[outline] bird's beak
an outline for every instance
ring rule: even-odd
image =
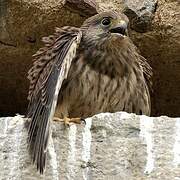
[[[125,36],[123,35],[127,35],[127,23],[125,21],[121,20],[116,26],[110,29],[111,34],[112,33],[116,33]]]

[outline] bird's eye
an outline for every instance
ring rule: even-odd
[[[102,25],[106,26],[110,25],[111,22],[109,18],[105,18],[101,21]]]

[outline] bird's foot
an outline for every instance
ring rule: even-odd
[[[59,117],[54,117],[53,120],[56,121],[64,122],[65,126],[69,126],[71,123],[80,124],[83,122],[86,123],[86,121],[84,119],[80,118],[72,118],[64,117],[63,119],[57,118]]]

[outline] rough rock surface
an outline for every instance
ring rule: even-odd
[[[151,26],[151,30],[145,33],[138,33],[134,31],[131,35],[135,44],[138,46],[143,56],[147,58],[153,69],[153,87],[152,102],[153,110],[152,114],[157,116],[159,115],[180,116],[180,110],[179,106],[180,102],[180,0],[158,0],[158,3],[153,21]]]
[[[156,8],[157,4],[157,0],[133,0],[135,1],[130,0],[126,0],[124,6],[124,13],[129,17],[130,21],[130,27],[136,31],[139,32],[146,32],[150,29],[154,15]]]
[[[180,118],[169,118],[165,116],[159,117],[136,116],[135,114],[130,114],[122,112],[112,114],[108,113],[97,115],[91,118],[86,119],[86,125],[72,125],[66,129],[62,123],[54,122],[52,126],[52,135],[49,146],[47,164],[45,175],[41,176],[36,172],[36,168],[31,165],[29,156],[27,150],[26,137],[27,139],[27,130],[25,127],[25,119],[19,116],[13,118],[9,117],[0,119],[0,179],[12,179],[16,180],[31,179],[37,179],[56,180],[60,179],[79,180],[85,179],[98,180],[107,180],[111,179],[116,180],[146,180],[176,180],[180,179]]]
[[[27,72],[31,64],[31,57],[42,44],[40,40],[44,36],[51,34],[56,26],[60,27],[65,25],[80,26],[85,18],[99,11],[108,10],[113,9],[117,11],[125,11],[130,20],[131,28],[135,30],[130,31],[130,35],[136,45],[140,48],[141,54],[147,58],[153,68],[154,75],[153,78],[152,109],[152,115],[159,115],[180,116],[180,110],[179,106],[180,102],[180,29],[180,7],[179,0],[158,0],[157,5],[155,0],[96,0],[97,4],[97,8],[94,0],[82,0],[78,1],[74,0],[30,0],[0,0],[0,114],[6,115],[19,112],[24,114],[27,103],[26,99],[28,87],[28,82],[26,78]],[[77,2],[84,2],[84,6],[76,5]]]

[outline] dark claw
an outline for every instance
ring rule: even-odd
[[[70,128],[70,124],[65,124],[66,129],[67,128]]]
[[[81,118],[80,120],[86,125],[86,123],[85,119]]]

